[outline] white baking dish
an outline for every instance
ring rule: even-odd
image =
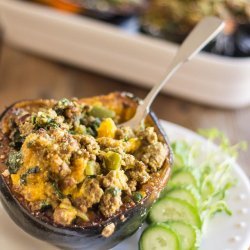
[[[149,87],[162,79],[168,63],[175,53],[177,46],[171,43],[139,34],[129,34],[114,26],[81,16],[61,12],[48,7],[16,0],[0,0],[0,14],[2,25],[5,31],[6,41],[15,46],[59,60],[96,71],[140,85]],[[162,91],[206,104],[230,108],[242,107],[250,104],[250,58],[241,59],[227,58],[200,52],[190,63],[186,64]]]

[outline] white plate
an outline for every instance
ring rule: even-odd
[[[217,214],[210,222],[207,232],[203,238],[201,250],[246,250],[250,245],[250,184],[248,178],[238,164],[235,164],[233,168],[233,174],[238,180],[238,184],[230,190],[227,201],[233,213],[231,217],[224,214]],[[55,250],[56,248],[38,240],[30,236],[17,227],[7,215],[0,205],[0,243],[1,249],[10,250]],[[190,141],[201,141],[207,143],[204,139],[191,131],[177,125],[163,121],[162,124],[170,138],[170,140],[182,139],[186,139]],[[138,240],[142,231],[140,229],[136,234],[124,241],[112,250],[134,250],[138,249]]]
[[[96,71],[146,87],[151,87],[160,81],[165,74],[166,68],[178,48],[176,44],[140,34],[132,34],[114,26],[92,19],[57,11],[49,7],[18,0],[0,0],[0,13],[1,25],[4,29],[7,42],[14,46],[58,60]],[[250,105],[250,58],[231,58],[213,55],[206,53],[201,53],[183,67],[170,81],[163,91],[168,93],[211,105],[234,108]]]

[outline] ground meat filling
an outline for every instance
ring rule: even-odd
[[[110,188],[112,189],[107,189],[102,197],[99,208],[101,212],[105,217],[109,217],[113,215],[117,211],[118,211],[122,204],[121,193],[121,191],[114,188]]]
[[[157,143],[149,145],[144,148],[143,147],[142,156],[141,158],[142,162],[149,166],[152,171],[152,172],[156,172],[162,165],[165,159],[165,153],[167,150],[166,146],[163,144],[159,142],[157,142]]]
[[[134,130],[128,127],[117,128],[115,112],[99,104],[91,106],[79,102],[75,99],[69,100],[64,98],[48,108],[42,107],[34,111],[30,109],[12,109],[7,122],[1,129],[9,139],[11,148],[6,164],[11,186],[16,193],[25,199],[32,212],[49,210],[52,215],[54,223],[66,226],[74,224],[81,219],[83,223],[98,217],[108,218],[114,215],[128,202],[139,202],[143,197],[142,186],[150,180],[152,174],[160,170],[168,154],[167,147],[158,136],[153,127],[147,126]],[[2,174],[6,176],[6,171]]]
[[[73,199],[75,203],[81,210],[81,211],[86,212],[88,208],[90,208],[95,204],[99,203],[104,192],[103,192],[102,188],[101,188],[98,180],[93,178],[86,178],[83,182],[78,192],[74,194]]]
[[[141,184],[145,183],[149,180],[150,176],[148,172],[147,171],[146,166],[143,162],[139,161],[136,161],[135,167],[128,171],[127,173],[130,178],[131,179],[135,181],[140,183]]]

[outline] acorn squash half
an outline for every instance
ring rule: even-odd
[[[28,233],[37,238],[64,249],[110,249],[135,232],[143,223],[150,208],[165,186],[169,177],[172,163],[172,155],[169,143],[166,135],[161,127],[155,114],[151,111],[145,121],[153,126],[158,135],[164,142],[167,146],[168,154],[161,169],[156,173],[152,174],[151,179],[141,187],[148,194],[134,205],[122,206],[120,210],[112,216],[108,218],[102,218],[92,223],[91,221],[82,225],[75,225],[65,226],[59,225],[45,218],[42,213],[32,213],[27,207],[23,198],[12,191],[12,186],[10,176],[5,174],[8,168],[5,163],[10,149],[9,140],[7,135],[3,133],[5,125],[11,121],[9,119],[11,112],[15,112],[17,108],[34,111],[41,107],[50,107],[55,104],[55,100],[29,100],[15,103],[6,109],[2,114],[0,118],[0,196],[3,206],[13,221],[21,228]],[[130,119],[134,114],[138,105],[139,99],[135,97],[131,94],[115,92],[105,95],[77,100],[92,105],[98,103],[113,110],[119,118],[117,123],[120,123]],[[103,231],[113,230],[108,237],[104,237]]]

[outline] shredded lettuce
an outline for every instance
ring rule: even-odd
[[[231,168],[237,157],[240,149],[246,150],[247,146],[247,142],[241,142],[232,146],[229,140],[224,133],[215,128],[211,129],[201,129],[197,132],[208,140],[205,142],[194,142],[190,143],[185,140],[178,140],[172,143],[172,147],[174,155],[174,159],[173,174],[183,169],[187,168],[191,170],[198,180],[198,187],[200,202],[200,207],[199,207],[201,218],[203,222],[202,230],[205,228],[209,219],[219,212],[223,212],[229,215],[232,214],[225,201],[227,191],[237,183],[231,172]],[[219,147],[214,147],[210,145],[206,145],[206,143],[211,144],[211,142],[216,143]]]

